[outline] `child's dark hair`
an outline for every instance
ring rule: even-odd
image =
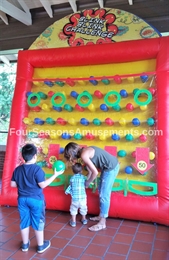
[[[81,173],[82,171],[82,165],[80,163],[76,163],[72,166],[72,170],[74,174]]]
[[[32,144],[26,144],[22,149],[22,156],[25,161],[26,162],[31,160],[36,153],[37,155],[37,148]]]

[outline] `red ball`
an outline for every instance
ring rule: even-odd
[[[103,98],[103,94],[98,90],[97,90],[94,92],[94,96],[98,98],[99,99]]]
[[[126,109],[129,111],[133,111],[134,110],[134,106],[130,103],[129,102],[126,106]]]
[[[142,134],[142,136],[141,134],[139,138],[141,142],[146,142],[147,140],[147,136]]]
[[[110,118],[106,118],[105,121],[106,124],[110,126],[114,125],[114,123],[112,119]]]

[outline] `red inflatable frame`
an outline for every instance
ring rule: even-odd
[[[169,225],[169,37],[163,37],[151,39],[137,40],[116,43],[112,43],[104,45],[95,45],[76,47],[36,50],[19,51],[17,75],[16,85],[11,112],[11,116],[10,129],[24,130],[24,126],[22,119],[27,116],[28,110],[26,96],[26,92],[30,91],[32,83],[30,80],[33,76],[34,68],[48,68],[60,66],[76,66],[98,64],[119,63],[137,61],[151,59],[156,59],[157,102],[157,129],[163,130],[163,136],[157,137],[157,148],[158,152],[157,163],[157,176],[158,192],[157,196],[145,197],[130,193],[126,197],[120,192],[113,192],[112,195],[109,216],[137,220],[159,223]],[[17,164],[17,160],[22,137],[16,134],[9,135],[8,139],[2,181],[2,192],[0,198],[1,205],[17,206],[17,195],[16,188],[10,188],[10,182],[12,173]],[[65,196],[63,187],[47,187],[44,191],[48,209],[52,209],[68,211],[70,202],[69,198]],[[92,190],[88,189],[88,209],[90,214],[97,214],[100,208],[92,205],[97,205],[98,201],[98,193],[92,193]]]

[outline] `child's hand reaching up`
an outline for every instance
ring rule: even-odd
[[[57,172],[55,168],[54,170],[54,174],[56,177],[64,173],[64,170],[58,171]]]

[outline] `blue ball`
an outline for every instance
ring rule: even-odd
[[[138,118],[134,118],[132,121],[132,124],[135,126],[139,126],[140,124],[140,122]]]
[[[71,135],[67,133],[63,133],[62,135],[62,139],[67,139],[65,140],[70,139],[71,139]]]
[[[61,154],[65,153],[64,152],[64,148],[60,147],[59,152]]]
[[[147,76],[149,75],[144,75],[140,76],[140,78],[143,83],[147,82],[149,77]]]
[[[116,141],[120,140],[120,136],[116,134],[113,134],[111,138],[112,138],[112,140]]]
[[[70,95],[74,98],[76,99],[78,97],[78,93],[75,91],[71,91]]]
[[[87,125],[85,126],[89,125],[89,121],[85,118],[81,118],[80,123],[83,125]]]
[[[101,104],[100,107],[101,110],[104,111],[108,111],[109,110],[106,104]]]
[[[43,125],[45,121],[39,118],[35,118],[34,121],[35,124]]]
[[[127,91],[123,89],[121,90],[120,91],[120,95],[123,97],[127,97],[128,95]]]
[[[130,174],[134,171],[133,170],[131,166],[127,166],[125,169],[125,173]]]
[[[53,106],[53,109],[59,112],[63,111],[62,110],[62,107]]]

